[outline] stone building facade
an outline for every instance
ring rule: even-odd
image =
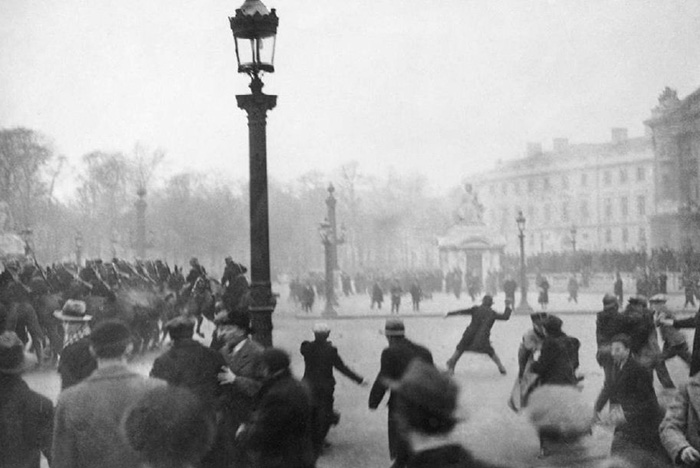
[[[603,143],[570,144],[566,138],[554,139],[552,151],[542,151],[541,144],[528,144],[526,158],[499,163],[493,170],[468,177],[484,207],[484,221],[490,228],[498,230],[505,238],[507,253],[519,253],[518,231],[515,219],[521,209],[527,221],[525,247],[528,254],[557,251],[588,250],[632,250],[647,249],[649,245],[649,219],[655,210],[654,173],[655,159],[650,136],[629,138],[626,128],[613,128],[611,134],[611,140]]]
[[[700,249],[700,88],[681,101],[675,91],[667,87],[659,97],[658,106],[653,109],[651,118],[644,123],[651,129],[655,158],[655,177],[657,189],[655,193],[655,212],[651,219],[651,243],[653,247],[668,247],[676,249],[686,249],[691,247],[696,251]]]

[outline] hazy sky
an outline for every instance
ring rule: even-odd
[[[492,0],[356,0],[352,1],[268,0],[280,18],[275,73],[264,77],[266,92],[278,95],[278,107],[268,114],[268,166],[271,176],[284,181],[314,169],[327,173],[346,161],[357,160],[364,170],[384,174],[392,168],[402,173],[424,173],[436,187],[452,186],[468,173],[491,167],[496,160],[521,156],[527,141],[542,141],[546,150],[554,137],[568,137],[572,143],[606,141],[612,127],[628,127],[631,136],[639,136],[663,86],[675,87],[682,98],[700,86],[700,1]],[[91,150],[129,151],[136,141],[166,149],[170,172],[184,167],[212,171],[234,178],[248,177],[246,113],[236,107],[235,94],[247,94],[248,77],[236,73],[234,45],[227,18],[243,2],[216,0],[0,0],[0,127],[26,126],[43,132],[54,139],[58,152],[75,161]]]

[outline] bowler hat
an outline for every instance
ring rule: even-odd
[[[386,320],[384,330],[379,332],[387,336],[405,336],[405,327],[403,321],[400,319],[394,318],[390,318]]]
[[[389,387],[404,402],[403,407],[405,412],[411,413],[413,409],[421,410],[414,415],[422,417],[412,421],[421,428],[433,426],[444,426],[445,422],[453,424],[457,420],[454,416],[458,400],[459,388],[455,381],[447,374],[440,371],[434,366],[420,359],[414,359],[399,380],[384,379],[383,383]],[[409,423],[411,419],[409,415]]]
[[[607,292],[604,296],[602,301],[604,306],[617,303],[617,297]]]
[[[92,316],[86,314],[86,304],[84,301],[68,299],[60,310],[54,311],[53,315],[60,320],[65,321],[88,321],[92,320]]]
[[[0,373],[9,374],[18,374],[22,372],[26,369],[24,354],[24,347],[22,342],[17,335],[13,332],[6,331],[0,335]]]

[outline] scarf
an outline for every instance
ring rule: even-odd
[[[89,336],[91,331],[90,328],[89,323],[85,322],[80,325],[80,327],[66,334],[64,338],[64,342],[63,349],[70,345],[80,340],[85,337]]]

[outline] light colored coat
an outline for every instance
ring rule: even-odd
[[[135,452],[128,447],[120,432],[120,425],[126,410],[149,390],[165,384],[163,380],[148,378],[133,372],[124,365],[116,365],[98,369],[89,377],[81,383],[64,391],[60,394],[55,413],[52,468],[115,468],[139,466]]]
[[[674,461],[682,449],[690,445],[699,450],[700,448],[700,374],[696,374],[685,384],[679,387],[675,397],[667,409],[666,414],[659,428],[661,440],[664,447]]]

